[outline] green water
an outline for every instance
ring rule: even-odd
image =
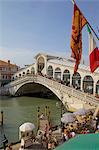
[[[40,107],[40,111],[41,113],[44,112],[45,108],[45,106],[49,106],[49,108],[51,112],[51,118],[54,125],[59,125],[60,123],[60,108],[58,107],[56,107],[56,102],[60,103],[60,101],[53,99],[36,98],[34,97],[0,97],[0,111],[3,110],[4,112],[4,132],[9,141],[10,142],[14,142],[18,141],[19,126],[23,123],[26,122],[30,122],[34,123],[37,128],[37,110],[38,106]],[[2,135],[3,134],[1,128],[0,129],[0,139]]]

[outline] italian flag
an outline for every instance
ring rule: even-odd
[[[89,34],[89,55],[90,63],[90,67],[92,74],[99,66],[99,50],[97,46],[96,47],[96,43],[91,31],[87,23],[87,27]]]

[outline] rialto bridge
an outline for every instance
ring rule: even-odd
[[[46,89],[52,91],[62,102],[69,109],[76,109],[84,107],[90,108],[95,107],[99,104],[99,70],[98,70],[92,74],[90,71],[89,67],[82,64],[80,65],[77,73],[76,74],[72,73],[74,72],[74,63],[76,63],[72,60],[54,56],[39,53],[39,54],[35,56],[35,63],[31,65],[27,66],[16,73],[12,78],[12,82],[5,86],[7,92],[8,90],[11,95],[20,95],[25,92],[27,93],[31,91],[31,92],[35,92],[36,86],[43,93]]]

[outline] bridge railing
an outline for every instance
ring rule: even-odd
[[[76,97],[77,98],[83,101],[90,103],[92,102],[93,103],[99,104],[99,99],[93,96],[94,95],[90,95],[87,93],[85,93],[79,90],[77,90],[71,87],[66,86],[53,80],[40,76],[38,77],[41,82],[42,82],[42,81],[46,83],[44,84],[47,84],[49,86],[54,86],[52,87],[63,92],[69,95],[70,96]]]
[[[56,89],[61,91],[69,95],[70,96],[76,97],[77,98],[83,101],[87,102],[91,104],[92,103],[97,104],[95,105],[99,104],[99,99],[93,96],[94,95],[90,95],[87,93],[85,93],[79,90],[74,89],[74,88],[63,85],[62,84],[47,78],[39,76],[39,78],[41,81],[42,83],[42,81],[47,83],[46,84],[50,85],[48,86],[53,86],[53,88],[57,88]]]
[[[25,76],[18,78],[15,80],[6,85],[4,86],[6,87],[8,87],[11,86],[9,87],[20,84],[20,81],[22,83],[23,82],[24,83],[28,81],[33,81],[37,79],[37,77],[32,75],[25,75]]]

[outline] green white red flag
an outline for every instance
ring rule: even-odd
[[[88,25],[87,23],[87,27],[89,34],[89,52],[90,66],[91,72],[94,72],[99,66],[99,50],[97,46],[96,47],[96,43],[91,31],[89,26]]]

